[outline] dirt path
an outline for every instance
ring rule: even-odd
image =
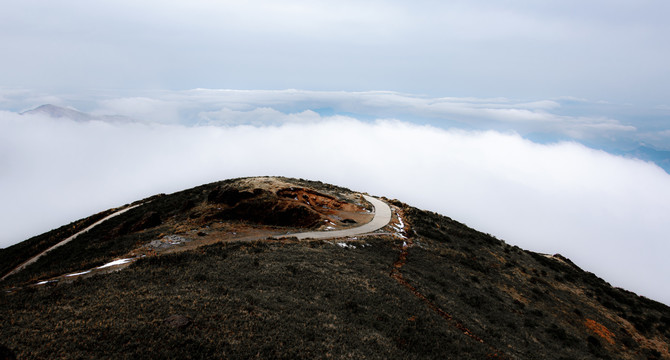
[[[365,199],[373,205],[374,209],[374,216],[371,221],[358,227],[331,231],[314,231],[290,234],[278,235],[273,236],[274,239],[284,239],[290,237],[294,237],[299,240],[308,239],[327,239],[353,236],[371,233],[389,224],[392,218],[392,212],[390,207],[382,201],[370,196],[363,195]],[[112,217],[117,216],[143,204],[139,204],[119,211],[110,215],[72,236],[62,241],[20,265],[11,272],[4,276],[2,279],[19,271],[38,260],[42,256],[50,251],[71,241],[79,235],[87,231]],[[206,244],[224,241],[231,242],[248,242],[268,238],[273,232],[266,232],[261,234],[245,235],[224,240],[218,239],[212,239],[208,241],[194,241],[186,246],[169,249],[165,253],[179,252],[193,249]],[[47,280],[41,281],[35,285],[40,285],[52,282],[58,282],[60,279],[69,277],[72,278],[82,275],[89,275],[95,273],[95,270],[100,268],[95,268],[84,271],[63,275]],[[129,257],[115,261],[123,260],[123,262],[118,264],[109,263],[111,264],[102,265],[110,271],[118,270],[129,265],[141,257],[133,255]]]
[[[299,240],[308,239],[325,239],[347,237],[369,233],[379,229],[385,226],[391,221],[392,213],[390,207],[382,201],[370,196],[364,195],[362,196],[374,206],[374,217],[370,222],[358,227],[340,230],[328,231],[314,231],[290,234],[274,236],[275,239],[290,237],[295,237]]]
[[[486,358],[501,359],[505,358],[504,354],[493,347],[485,343],[484,340],[476,335],[461,322],[456,319],[450,314],[445,311],[416,288],[407,281],[403,276],[401,272],[402,267],[406,264],[409,250],[413,245],[413,241],[411,238],[404,242],[398,258],[391,268],[390,277],[396,280],[398,283],[406,288],[419,299],[451,325],[473,340],[480,343],[487,345],[491,351]]]
[[[75,234],[54,245],[42,252],[26,261],[15,268],[10,272],[3,276],[0,280],[3,280],[8,277],[22,270],[28,266],[36,262],[39,258],[43,256],[49,252],[68,243],[73,240],[78,236],[88,231],[109,219],[122,214],[143,204],[138,204],[118,211],[107,216]]]

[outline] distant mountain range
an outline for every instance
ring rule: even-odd
[[[465,359],[670,359],[670,307],[611,285],[560,255],[542,254],[520,249],[444,216],[386,198],[370,199],[344,188],[315,181],[274,177],[258,177],[222,181],[167,195],[162,194],[96,214],[0,250],[0,330],[0,358],[286,358]],[[358,227],[378,220],[384,214],[380,229],[358,234]],[[326,235],[299,240],[307,231]]]
[[[65,118],[79,122],[83,122],[96,120],[112,122],[129,122],[133,121],[131,118],[119,115],[107,115],[97,116],[82,112],[75,109],[62,107],[50,104],[45,104],[21,113],[23,115],[45,115],[54,118]]]

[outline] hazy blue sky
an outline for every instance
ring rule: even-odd
[[[670,176],[656,165],[584,147],[626,150],[643,143],[670,151],[670,2],[664,0],[608,1],[211,1],[0,1],[0,221],[0,248],[99,211],[161,192],[170,192],[233,176],[282,175],[321,180],[401,200],[446,215],[530,250],[563,254],[612,283],[670,304],[670,289],[667,285],[670,220]],[[113,119],[80,122],[38,114],[18,115],[23,111],[48,103],[76,108],[96,116],[120,115]],[[374,164],[368,161],[378,147],[386,150]]]

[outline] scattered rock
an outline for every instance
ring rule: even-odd
[[[175,245],[179,245],[191,241],[191,240],[181,236],[175,235],[164,235],[161,239],[157,239],[152,241],[145,246],[150,248],[159,249],[163,249],[171,247]]]
[[[168,317],[163,320],[163,323],[168,326],[172,328],[181,329],[186,328],[191,323],[191,319],[185,316],[176,314]]]
[[[146,245],[148,247],[157,249],[166,247],[166,244],[160,240],[154,240],[152,241]]]
[[[191,241],[190,240],[184,237],[177,235],[167,235],[163,237],[163,240],[168,242],[173,245],[180,244],[187,242]]]

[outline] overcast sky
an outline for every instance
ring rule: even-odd
[[[624,148],[643,143],[670,151],[670,21],[670,3],[664,0],[610,1],[239,1],[0,1],[0,191],[0,248],[96,212],[161,192],[170,192],[234,176],[281,175],[321,180],[382,196],[395,197],[412,205],[439,212],[526,249],[564,255],[612,283],[670,304],[669,272],[670,176],[654,164],[619,157],[581,145]],[[96,116],[120,115],[113,120],[80,122],[18,113],[47,103],[76,108]]]
[[[389,90],[436,96],[538,98],[566,96],[637,104],[670,106],[670,48],[666,45],[670,29],[670,3],[664,0],[518,1],[316,1],[285,0],[217,1],[210,0],[176,1],[15,1],[3,0],[0,16],[0,42],[4,51],[0,61],[0,84],[4,87],[80,91],[95,89],[166,89],[179,90],[195,88],[347,90]]]

